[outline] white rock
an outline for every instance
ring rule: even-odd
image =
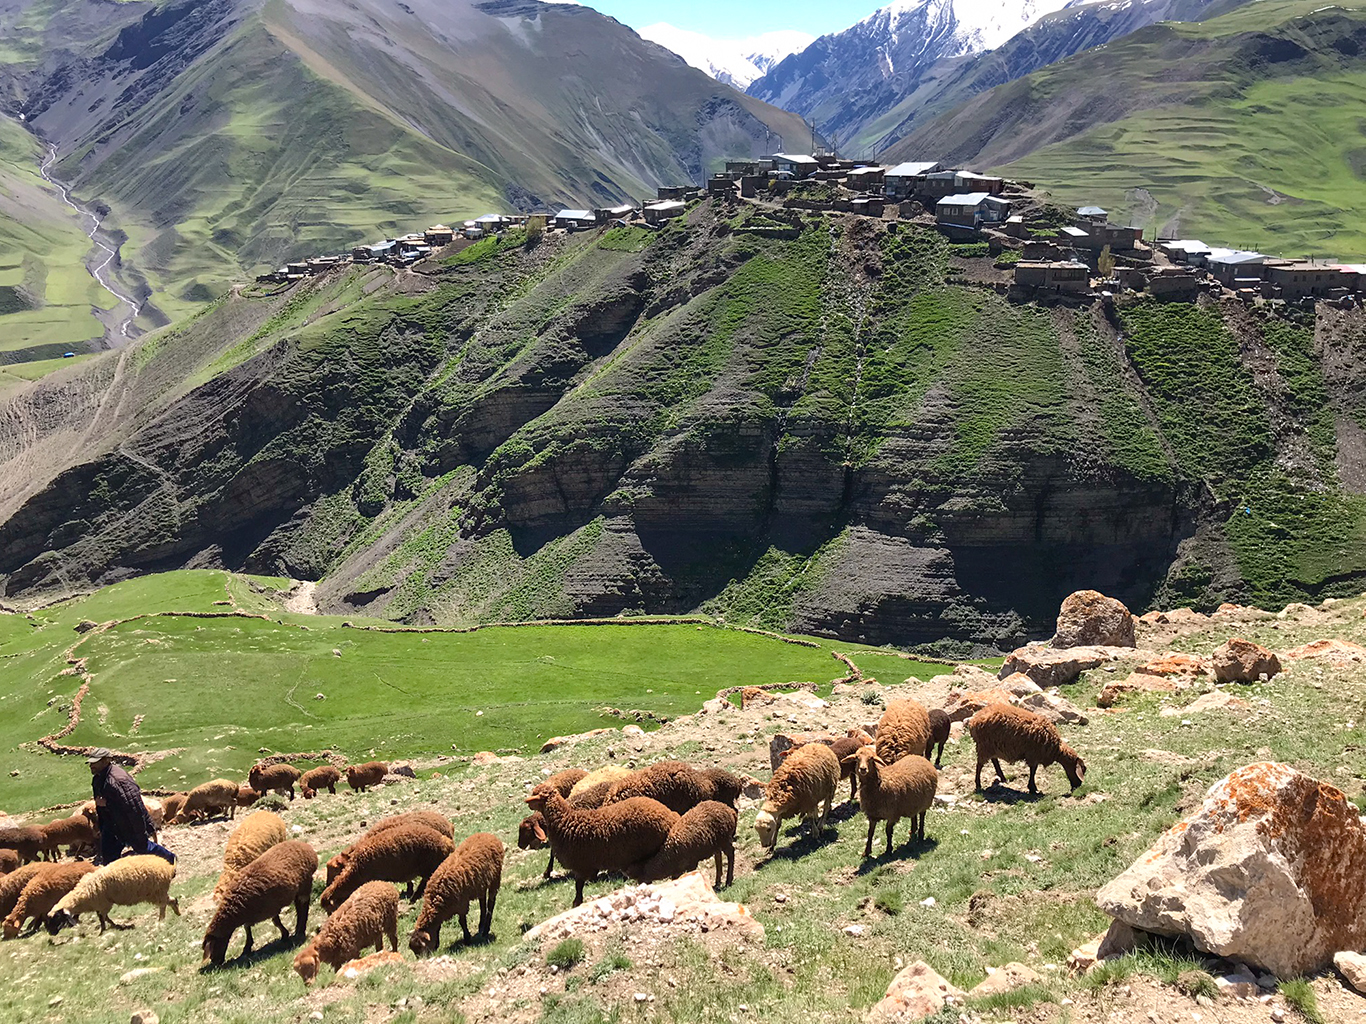
[[[916,961],[903,969],[893,978],[883,998],[870,1012],[868,1017],[870,1021],[892,1020],[915,1021],[938,1012],[948,1000],[961,1000],[964,994],[922,961]]]
[[[858,924],[854,924],[845,927],[843,930],[844,935],[852,937],[860,937],[866,934],[867,930],[866,926]]]
[[[1366,957],[1359,953],[1348,951],[1339,951],[1333,955],[1333,964],[1351,986],[1359,992],[1366,993]]]
[[[936,901],[935,897],[931,896],[920,901],[920,905],[929,908],[936,906]]]
[[[128,984],[142,977],[159,972],[163,968],[155,967],[140,967],[125,972],[120,978],[120,984]]]
[[[147,1009],[142,1011],[135,1011],[130,1018],[130,1024],[159,1024],[159,1016],[154,1012]]]

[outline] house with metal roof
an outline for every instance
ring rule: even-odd
[[[687,208],[687,203],[679,200],[672,200],[646,205],[641,212],[648,225],[656,226],[667,220],[683,215]]]
[[[800,179],[807,178],[819,168],[819,161],[812,155],[778,153],[764,159],[772,162],[775,171],[781,174],[790,174],[793,178]]]
[[[938,161],[911,161],[899,164],[887,169],[884,175],[884,193],[891,199],[898,200],[906,198],[914,194],[916,187],[928,174],[939,170],[941,166]]]
[[[1010,203],[987,192],[957,194],[946,196],[938,201],[935,208],[937,224],[944,227],[975,232],[984,226],[1003,223],[1010,216]]]
[[[1196,255],[1209,253],[1210,247],[1198,239],[1161,240],[1157,244],[1159,249],[1172,261],[1178,263],[1191,263]]]
[[[971,170],[958,169],[932,172],[925,175],[918,191],[935,201],[949,195],[980,192],[985,192],[992,195],[1000,195],[1004,190],[1005,179],[997,176],[983,175]]]
[[[1209,256],[1206,261],[1206,265],[1213,276],[1223,284],[1232,287],[1243,287],[1258,283],[1264,278],[1264,265],[1272,258],[1254,251],[1231,250],[1227,252]]]
[[[563,209],[553,217],[553,226],[559,228],[572,231],[578,229],[595,227],[597,223],[595,214],[590,210],[577,210]]]
[[[605,224],[613,220],[628,219],[635,213],[635,207],[628,203],[606,208],[600,208],[593,210],[599,224]]]
[[[1108,222],[1108,212],[1102,208],[1097,206],[1084,206],[1077,209],[1077,216],[1080,220],[1095,223],[1104,224]]]

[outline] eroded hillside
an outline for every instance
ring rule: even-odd
[[[317,581],[322,608],[438,623],[702,610],[781,628],[908,645],[950,639],[1006,648],[1050,621],[1061,595],[1086,584],[1118,595],[1135,607],[1241,599],[1263,604],[1359,591],[1366,564],[1361,313],[1330,309],[1294,322],[1231,305],[1098,304],[1079,308],[1011,304],[996,290],[990,257],[914,226],[753,211],[728,219],[706,202],[666,230],[616,229],[526,243],[519,234],[485,241],[419,273],[346,270],[275,297],[244,290],[186,326],[129,350],[117,387],[137,390],[152,373],[172,378],[151,402],[99,398],[109,420],[89,458],[65,445],[60,408],[110,365],[97,360],[3,397],[1,569],[11,599],[183,565],[217,565]]]

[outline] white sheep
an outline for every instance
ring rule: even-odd
[[[831,748],[821,743],[811,743],[797,749],[780,764],[766,788],[764,801],[754,825],[762,846],[768,849],[775,848],[782,819],[793,814],[801,814],[813,827],[817,835],[823,827],[832,805],[840,778],[840,765]]]
[[[47,919],[49,933],[55,934],[63,927],[73,924],[80,913],[93,912],[99,917],[101,934],[108,927],[119,929],[132,928],[111,921],[107,915],[114,906],[131,906],[147,903],[159,907],[159,920],[163,920],[168,906],[180,917],[180,912],[177,899],[169,895],[169,886],[175,875],[175,866],[161,857],[153,855],[139,855],[120,859],[81,878],[74,888],[57,903]]]
[[[895,826],[903,816],[912,819],[910,840],[925,841],[925,816],[932,805],[937,788],[938,772],[926,758],[919,755],[908,755],[889,765],[879,757],[875,746],[866,745],[855,754],[859,804],[870,822],[863,857],[871,857],[872,838],[878,821],[886,821],[886,853],[890,853]]]

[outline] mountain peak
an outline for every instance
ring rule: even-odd
[[[814,36],[797,30],[778,30],[742,39],[718,39],[698,32],[682,29],[665,22],[660,22],[641,28],[638,33],[643,38],[672,51],[690,65],[705,72],[721,82],[742,90],[764,75],[786,57],[803,50],[814,41]]]

